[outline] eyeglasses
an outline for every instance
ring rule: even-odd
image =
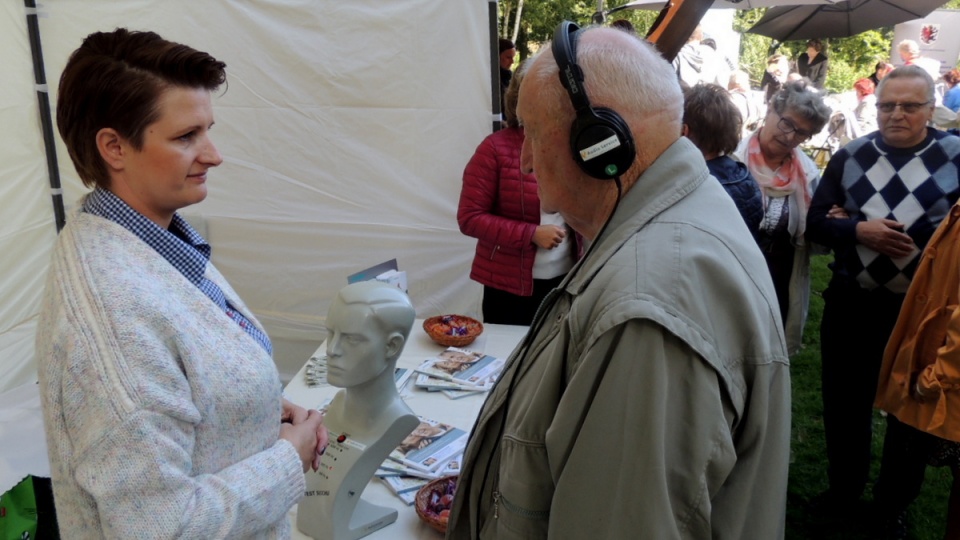
[[[911,102],[909,103],[885,102],[878,102],[876,106],[880,112],[890,114],[899,106],[905,114],[912,114],[918,112],[921,108],[930,104],[930,100],[926,102],[918,103]]]
[[[779,120],[776,127],[785,135],[791,135],[803,142],[808,140],[815,134],[810,132],[798,129],[796,125],[789,119],[779,115],[778,114]]]

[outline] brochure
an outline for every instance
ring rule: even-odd
[[[413,373],[413,370],[405,368],[395,368],[395,379],[396,387],[398,391],[402,391],[410,379]]]
[[[413,491],[414,493],[431,480],[421,478],[400,476],[385,476],[380,478],[388,487],[393,493],[399,495],[406,492]]]
[[[457,382],[461,387],[477,390],[490,389],[505,365],[504,360],[488,355],[454,347],[450,347],[435,357],[426,360],[414,370],[420,373],[428,375],[432,377]]]
[[[444,465],[434,472],[427,472],[415,469],[391,458],[386,459],[380,466],[377,472],[377,476],[410,476],[428,479],[435,479],[444,476],[455,475],[459,474],[463,456],[462,451],[449,459]]]
[[[441,391],[444,395],[450,399],[459,399],[470,396],[486,392],[486,390],[466,390],[446,389]]]
[[[468,390],[476,392],[481,390],[472,385],[465,385],[455,381],[437,378],[423,373],[418,373],[415,382],[415,386],[422,388],[428,391],[453,390]]]
[[[420,425],[412,431],[390,455],[391,458],[408,467],[425,472],[436,473],[449,461],[456,456],[461,454],[466,444],[468,433],[461,429],[432,420],[420,416]]]

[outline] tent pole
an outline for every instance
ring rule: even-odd
[[[26,10],[26,20],[32,54],[39,111],[47,162],[48,173],[57,232],[61,230],[65,224],[65,215],[62,192],[57,161],[56,148],[49,102],[49,93],[47,88],[37,15],[36,0],[24,0]]]
[[[490,53],[491,57],[491,85],[492,107],[492,132],[498,131],[501,127],[501,122],[500,122],[502,106],[500,99],[499,44],[498,21],[498,0],[489,0],[488,6],[489,24],[489,31],[491,47]]]

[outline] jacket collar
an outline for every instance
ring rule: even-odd
[[[662,212],[678,203],[704,182],[709,173],[701,153],[688,139],[681,137],[656,159],[647,170],[643,172],[627,193],[623,195],[608,225],[587,251],[587,255],[568,273],[568,277],[560,287],[575,296],[586,287],[593,277],[630,237]]]

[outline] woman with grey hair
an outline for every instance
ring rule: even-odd
[[[764,216],[761,222],[758,242],[765,256],[775,286],[790,353],[799,350],[809,297],[809,253],[804,236],[807,209],[819,178],[819,167],[797,147],[820,132],[828,121],[831,111],[824,102],[821,94],[809,82],[801,80],[785,84],[769,101],[767,112],[759,128],[740,142],[734,157],[745,164],[760,186],[764,204]]]

